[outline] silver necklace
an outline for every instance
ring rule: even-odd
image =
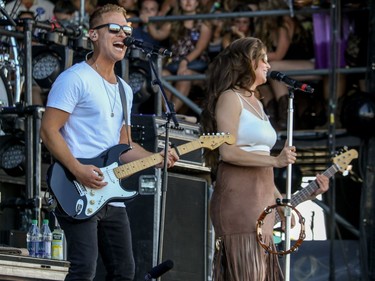
[[[118,83],[115,84],[114,94],[113,103],[113,105],[111,101],[110,96],[110,95],[107,88],[105,81],[105,79],[101,75],[103,85],[105,89],[106,93],[109,103],[111,109],[111,113],[110,115],[113,119],[114,115],[114,110],[116,103],[116,99],[118,91]],[[98,71],[98,67],[96,63],[95,66]]]

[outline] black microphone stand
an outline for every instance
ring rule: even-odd
[[[170,122],[172,118],[175,127],[179,127],[178,121],[176,117],[176,113],[174,109],[174,105],[168,99],[165,93],[164,89],[154,65],[152,60],[152,56],[155,52],[151,50],[143,50],[146,54],[149,64],[151,70],[155,78],[152,82],[153,85],[158,85],[163,97],[166,109],[165,137],[163,175],[162,179],[161,192],[160,218],[159,229],[158,254],[158,264],[162,263],[163,253],[164,232],[165,222],[166,200],[167,199],[166,195],[168,182],[168,178],[167,163],[169,143],[169,134]]]

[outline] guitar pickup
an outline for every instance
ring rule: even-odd
[[[76,188],[76,189],[81,197],[85,195],[86,194],[86,190],[84,186],[78,182],[74,180],[73,182]]]
[[[138,186],[139,194],[142,195],[152,195],[156,194],[157,190],[157,177],[154,175],[141,175],[139,178],[139,188]]]

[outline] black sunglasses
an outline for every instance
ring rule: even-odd
[[[111,33],[118,34],[121,30],[126,34],[124,35],[131,36],[132,34],[133,27],[132,29],[132,27],[128,25],[124,25],[122,26],[118,24],[113,23],[110,23],[106,24],[100,25],[92,29],[100,29],[106,27],[108,27],[109,32]]]

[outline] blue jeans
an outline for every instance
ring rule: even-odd
[[[132,248],[131,232],[126,208],[106,205],[94,216],[87,220],[76,220],[66,216],[57,210],[56,215],[60,225],[66,235],[67,243],[67,258],[70,263],[69,272],[65,280],[73,280],[88,281],[94,280],[98,255],[99,252],[107,271],[106,280],[116,280],[129,281],[134,279],[135,270],[135,266]]]
[[[207,62],[206,62],[202,60],[198,59],[192,61],[187,64],[187,68],[194,71],[199,72],[203,72],[207,69],[208,65]],[[170,72],[175,75],[176,75],[178,70],[180,61],[175,61],[177,62],[172,62],[166,65],[165,68]]]

